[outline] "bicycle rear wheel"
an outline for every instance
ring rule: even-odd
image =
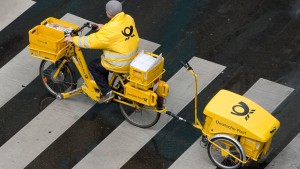
[[[119,104],[120,108],[121,111],[126,120],[133,125],[139,127],[144,128],[148,128],[156,124],[158,121],[160,117],[160,113],[158,113],[154,111],[144,109],[142,108],[147,108],[151,109],[153,107],[144,106],[144,107],[139,109],[128,106],[123,104]]]
[[[145,106],[141,105],[143,107],[139,109],[131,107],[131,106],[120,103],[119,102],[119,107],[124,118],[131,124],[138,127],[143,128],[148,128],[156,124],[158,121],[160,117],[160,113],[154,112],[156,111],[146,110],[142,108],[147,108],[151,109],[152,107]],[[120,81],[116,76],[113,80],[112,86],[113,90],[117,91],[123,94],[124,94],[124,86],[121,85]],[[131,100],[118,96],[118,99],[128,103],[130,104],[134,103]],[[122,79],[126,81],[126,78]]]
[[[55,96],[60,93],[67,92],[73,90],[77,87],[77,79],[74,73],[68,63],[64,64],[58,74],[57,78],[53,78],[53,76],[61,63],[61,61],[57,61],[55,64],[49,61],[43,60],[40,65],[40,75],[42,82],[48,91],[54,96]]]

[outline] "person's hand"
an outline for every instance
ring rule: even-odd
[[[101,29],[103,26],[103,24],[92,24],[92,30],[97,30],[97,31]]]
[[[64,42],[70,43],[73,42],[73,38],[70,36],[68,36],[64,38]]]
[[[94,30],[98,30],[98,25],[96,24],[91,24],[91,29]]]
[[[104,25],[102,24],[97,24],[98,28],[97,30],[101,29]]]

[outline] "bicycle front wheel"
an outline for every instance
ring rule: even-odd
[[[145,106],[141,108],[138,109],[124,104],[119,104],[122,114],[128,122],[135,126],[143,128],[148,128],[156,124],[158,121],[160,117],[160,113],[158,113],[154,111],[151,110],[152,107]]]
[[[77,87],[77,79],[74,73],[71,68],[67,63],[62,66],[56,78],[54,78],[54,74],[56,73],[58,68],[62,62],[58,60],[55,64],[49,61],[43,60],[40,65],[40,75],[42,82],[48,91],[54,96],[55,96],[60,93],[67,92],[73,90]]]
[[[209,142],[207,149],[209,157],[214,164],[219,168],[226,169],[235,169],[239,168],[242,164],[239,160],[243,161],[243,157],[242,148],[231,139],[227,137],[217,137],[210,140],[216,145],[214,145]],[[237,159],[228,154],[230,153],[236,157]]]

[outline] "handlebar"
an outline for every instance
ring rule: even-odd
[[[189,64],[187,60],[183,61],[182,60],[180,61],[183,66],[188,70],[193,70],[193,69]]]
[[[87,22],[83,24],[84,25],[79,28],[75,30],[71,29],[68,29],[64,31],[65,35],[65,37],[74,35],[78,35],[78,33],[84,29],[86,27],[93,29],[91,30],[95,30],[99,27],[95,24],[91,24],[90,22]]]

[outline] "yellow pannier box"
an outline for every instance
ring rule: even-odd
[[[134,87],[136,87],[144,90],[148,90],[150,88],[160,80],[165,70],[164,69],[164,59],[160,54],[159,56],[152,53],[144,53],[144,51],[141,51],[131,63],[130,65],[130,69],[128,79]]]
[[[29,44],[30,54],[33,58],[34,57],[55,62],[65,55],[67,50],[67,44],[64,40],[64,30],[67,29],[74,29],[78,28],[78,26],[71,23],[54,18],[51,17],[41,22],[41,25],[36,26],[29,31]]]
[[[156,106],[157,102],[157,97],[158,97],[156,93],[151,90],[143,90],[136,88],[132,86],[128,83],[126,84],[125,85],[124,96],[129,99],[148,106]]]

